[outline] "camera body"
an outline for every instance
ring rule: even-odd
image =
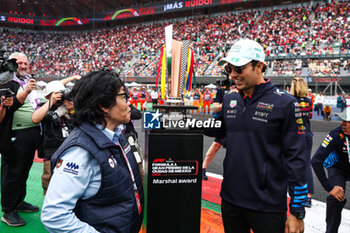
[[[73,98],[72,94],[70,90],[64,89],[66,90],[62,90],[60,91],[62,95],[61,100],[56,103],[58,105],[62,105],[64,101],[65,100],[72,101],[73,99]]]
[[[227,78],[223,80],[217,79],[216,84],[217,82],[217,85],[223,88],[225,88],[225,90],[229,90],[229,89],[233,84],[234,86],[234,82],[233,81],[229,79],[229,74],[227,72],[223,71],[223,75],[227,76],[225,77]]]
[[[63,101],[66,100],[72,101],[73,97],[71,91],[66,89],[59,92],[63,93],[62,94],[61,100]]]
[[[3,50],[1,50],[0,53],[0,73],[7,72],[7,71],[12,72],[16,72],[18,67],[18,65],[15,58],[11,59],[5,59],[4,56],[5,51]]]
[[[0,84],[4,84],[12,80],[14,76],[14,74],[17,70],[18,66],[16,60],[17,59],[5,59],[4,56],[5,51],[4,50],[0,50]]]
[[[13,97],[15,95],[13,91],[12,93],[12,90],[8,88],[2,88],[4,89],[0,89],[0,96],[5,96],[5,98]]]

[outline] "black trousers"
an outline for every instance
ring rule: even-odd
[[[286,217],[286,213],[269,213],[251,210],[237,206],[222,200],[221,208],[222,212],[222,216],[225,233],[250,233],[250,229],[252,229],[254,233],[284,233]]]
[[[13,131],[13,135],[16,139],[12,142],[10,152],[2,154],[1,163],[1,199],[2,211],[6,213],[10,212],[16,209],[17,205],[23,201],[26,195],[26,183],[29,173],[31,167],[33,163],[35,152],[40,142],[40,127],[27,128],[29,129],[17,130]]]
[[[341,220],[341,213],[346,203],[346,198],[344,201],[340,202],[331,195],[327,197],[327,202],[326,217],[327,229],[326,233],[337,233]],[[350,174],[343,170],[333,167],[329,168],[328,169],[328,178],[333,185],[337,185],[342,187],[345,192],[346,186],[346,181],[350,181]]]
[[[158,103],[158,99],[152,99],[152,105],[157,105]]]
[[[306,134],[306,152],[307,150],[306,157],[306,179],[308,186],[308,193],[314,194],[314,188],[313,175],[311,166],[310,162],[312,146],[313,142],[312,139],[312,135],[310,134]]]

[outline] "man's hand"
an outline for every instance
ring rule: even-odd
[[[68,111],[72,111],[74,107],[73,106],[73,102],[69,100],[65,99],[63,104],[64,104]]]
[[[1,105],[5,107],[11,107],[13,104],[13,97],[9,97],[5,98],[5,96],[1,96]]]
[[[304,231],[304,221],[296,218],[294,215],[290,214],[287,219],[285,229],[285,233],[303,233]]]
[[[30,79],[26,87],[25,91],[29,94],[36,88],[37,83],[35,79]]]
[[[341,202],[345,200],[345,194],[343,188],[340,186],[334,186],[332,190],[328,193],[335,198],[340,202]]]
[[[53,106],[56,102],[60,101],[62,97],[62,93],[59,91],[55,91],[57,92],[53,92],[51,96],[51,101],[50,99],[51,103],[51,106],[48,107],[52,108],[50,107]]]

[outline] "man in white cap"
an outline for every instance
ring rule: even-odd
[[[314,171],[324,189],[330,194],[327,198],[326,220],[327,226],[326,233],[337,233],[341,220],[341,213],[346,203],[345,193],[346,181],[350,181],[350,147],[349,143],[350,133],[350,108],[348,107],[341,113],[336,113],[342,120],[341,125],[329,132],[314,155],[311,161]],[[327,177],[324,168],[327,168],[328,178]]]
[[[264,51],[261,45],[252,40],[244,39],[237,41],[230,50],[225,58],[219,61],[219,65],[225,65],[225,69],[229,76],[235,83],[238,91],[224,95],[222,112],[226,127],[227,147],[226,156],[224,162],[224,175],[221,192],[222,202],[222,215],[225,232],[248,233],[251,229],[256,233],[272,232],[274,233],[293,232],[299,233],[304,231],[304,224],[303,219],[305,215],[304,205],[307,198],[306,169],[305,154],[306,148],[304,136],[304,130],[299,109],[295,98],[278,89],[267,79],[263,78],[263,73],[266,69]],[[287,188],[291,198],[289,207],[291,212],[286,221],[287,203]]]

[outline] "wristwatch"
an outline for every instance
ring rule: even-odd
[[[301,212],[299,213],[290,213],[293,215],[298,219],[301,220],[305,218],[305,212]]]

